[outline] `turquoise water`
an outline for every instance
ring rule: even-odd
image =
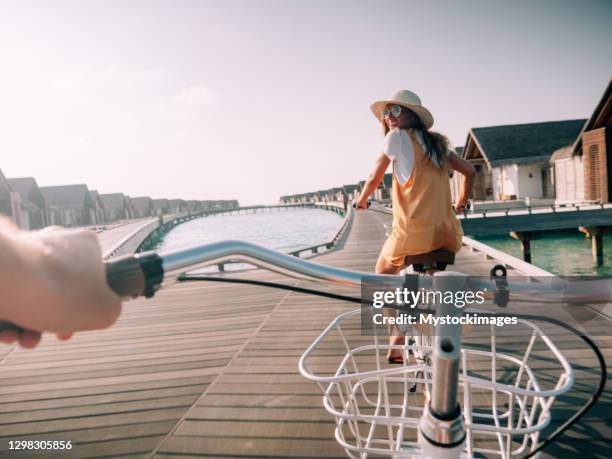
[[[612,234],[603,234],[603,241],[604,265],[599,267],[593,262],[591,252],[591,240],[586,238],[584,234],[577,231],[548,232],[541,235],[539,239],[531,241],[532,264],[559,275],[597,275],[608,276],[612,275]],[[476,239],[495,248],[522,259],[520,242],[508,236],[483,236]]]
[[[331,211],[312,209],[291,209],[251,214],[223,215],[204,217],[179,225],[167,233],[155,249],[164,251],[178,249],[194,245],[220,241],[230,239],[239,239],[254,243],[286,253],[300,248],[304,248],[331,241],[341,226],[343,218]],[[239,269],[246,266],[235,264],[227,267],[227,269]]]

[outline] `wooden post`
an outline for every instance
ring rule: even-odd
[[[591,239],[592,247],[592,254],[593,262],[598,266],[603,266],[603,228],[597,227],[586,227],[580,226],[578,231],[585,233],[586,237]]]
[[[523,260],[531,264],[531,247],[530,243],[532,239],[534,239],[534,232],[510,232],[510,236],[515,239],[519,240],[521,243],[521,247],[523,256]]]

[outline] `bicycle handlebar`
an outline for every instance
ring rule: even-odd
[[[319,264],[275,251],[252,243],[236,240],[228,240],[161,253],[151,251],[119,257],[105,263],[108,285],[122,298],[151,297],[159,288],[176,280],[177,275],[189,269],[231,261],[241,261],[291,277],[313,281],[322,281],[345,286],[360,287],[363,277],[375,282],[379,280],[391,288],[404,286],[404,276],[366,273]],[[523,292],[544,294],[559,293],[559,285],[525,282],[512,282],[508,290],[514,293]],[[467,288],[473,289],[488,290],[496,293],[503,287],[497,279],[487,280],[468,277]],[[596,301],[610,298],[610,292],[594,293],[591,289],[587,297],[580,300]],[[418,288],[432,288],[431,276],[419,275]],[[9,327],[16,328],[9,323],[0,321],[0,331]]]

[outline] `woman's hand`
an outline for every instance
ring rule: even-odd
[[[353,208],[357,209],[357,210],[361,209],[366,210],[369,206],[369,201],[367,201],[364,203],[360,200],[353,202]]]
[[[464,213],[466,209],[469,209],[469,203],[466,201],[468,200],[458,200],[454,207],[454,211],[458,214],[460,213]]]

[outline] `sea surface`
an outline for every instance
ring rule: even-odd
[[[343,222],[343,217],[331,211],[315,209],[301,209],[275,210],[256,213],[224,214],[200,218],[179,225],[166,234],[155,249],[162,251],[179,249],[195,245],[230,239],[238,239],[258,244],[285,253],[327,242],[333,239]],[[243,264],[226,265],[226,270],[239,269],[247,267]]]
[[[532,264],[556,274],[570,276],[612,276],[612,234],[603,234],[603,249],[604,261],[603,266],[598,267],[592,260],[591,247],[591,240],[586,238],[584,234],[577,231],[549,232],[542,234],[540,238],[531,241]],[[520,242],[508,236],[485,236],[476,238],[480,241],[502,251],[522,259]]]

